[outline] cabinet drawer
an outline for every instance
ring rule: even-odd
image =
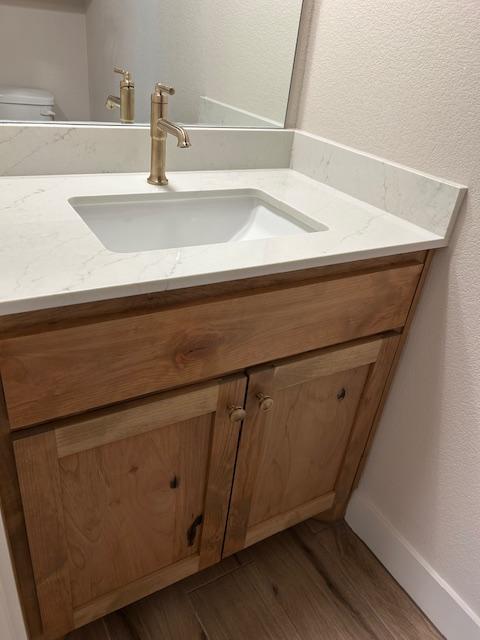
[[[177,305],[151,313],[117,318],[8,339],[0,343],[1,373],[11,429],[15,429],[171,388],[211,378],[272,360],[402,327],[405,321],[423,265],[408,263],[398,267],[309,282],[304,284],[221,297],[191,304]]]

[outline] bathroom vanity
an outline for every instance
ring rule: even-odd
[[[2,507],[25,616],[32,638],[55,638],[213,564],[250,545],[312,516],[329,521],[342,518],[364,462],[435,247],[444,246],[449,217],[436,216],[433,228],[411,222],[289,169],[248,171],[186,172],[171,174],[169,189],[149,186],[143,174],[2,178],[0,229],[4,243],[0,266],[5,275],[0,303],[1,441],[0,487]],[[449,185],[444,192],[445,210],[456,211],[464,190]]]

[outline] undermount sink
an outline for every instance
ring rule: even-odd
[[[327,230],[325,226],[310,219],[294,209],[258,190],[252,189],[202,192],[185,192],[150,194],[76,197],[69,199],[70,204],[106,248],[114,252],[136,252],[201,245],[244,241],[310,233]]]

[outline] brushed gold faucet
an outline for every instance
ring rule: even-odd
[[[181,148],[190,148],[191,144],[188,133],[184,128],[166,119],[168,106],[168,95],[174,95],[175,89],[157,82],[151,98],[151,121],[150,125],[151,147],[151,169],[148,183],[155,185],[168,185],[168,180],[165,173],[166,167],[166,147],[168,134],[174,135],[177,139],[177,146]]]
[[[134,82],[132,81],[130,72],[114,66],[114,72],[123,75],[123,78],[120,82],[120,97],[109,95],[107,98],[105,105],[108,109],[120,108],[120,122],[126,124],[134,123],[135,111],[135,93]]]

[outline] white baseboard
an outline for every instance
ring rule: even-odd
[[[372,551],[445,637],[449,640],[480,640],[480,618],[462,599],[453,589],[392,525],[369,499],[358,490],[352,496],[347,512],[346,519],[350,526]]]

